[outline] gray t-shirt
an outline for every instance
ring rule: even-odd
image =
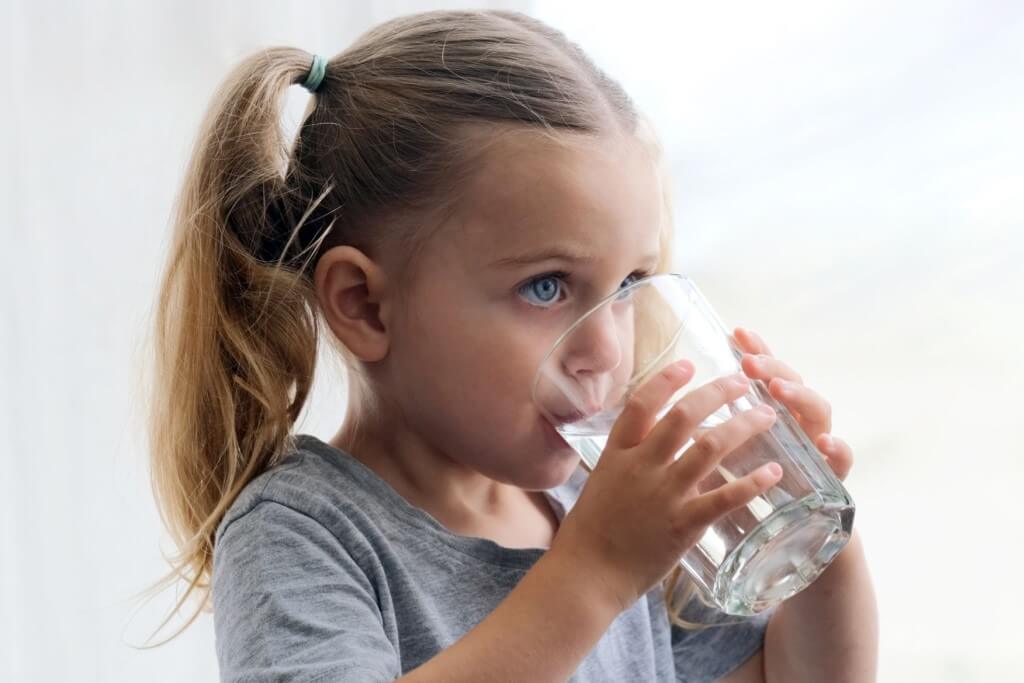
[[[506,548],[490,540],[454,534],[423,510],[410,504],[377,474],[349,454],[305,433],[296,435],[297,448],[278,465],[251,481],[227,512],[216,533],[212,583],[217,656],[222,681],[391,681],[417,667],[451,645],[495,609],[545,551],[539,548]],[[616,618],[570,679],[577,682],[668,681],[713,681],[735,669],[761,648],[769,613],[700,631],[688,631],[670,624],[659,585]],[[571,508],[587,476],[580,467],[566,483],[544,492],[560,520]],[[683,616],[708,622],[735,619],[701,607],[702,612],[685,612]]]

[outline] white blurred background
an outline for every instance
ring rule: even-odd
[[[1024,681],[1022,609],[1021,406],[1024,285],[1024,4],[1009,1],[651,2],[608,3],[525,1],[488,4],[527,11],[563,30],[621,82],[658,126],[674,171],[678,264],[696,281],[728,324],[752,328],[834,405],[834,432],[853,445],[857,460],[849,481],[881,604],[881,681]],[[215,681],[212,619],[204,617],[170,645],[137,651],[173,600],[171,592],[142,607],[131,597],[162,574],[169,545],[150,494],[137,379],[144,331],[167,236],[169,211],[202,113],[215,86],[236,60],[261,47],[282,43],[333,55],[368,27],[400,13],[477,3],[378,2],[1,2],[0,225],[2,229],[0,343],[0,681]],[[325,367],[300,430],[329,438],[342,419],[345,398],[330,365]],[[305,94],[295,87],[292,117],[301,112]]]

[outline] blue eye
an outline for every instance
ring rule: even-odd
[[[624,286],[628,286],[640,280],[649,275],[649,273],[641,272],[634,272],[624,280]],[[616,300],[623,300],[630,297],[634,292],[628,292],[630,293],[619,295]],[[630,278],[634,278],[631,282]]]
[[[532,305],[544,308],[550,308],[550,304],[557,300],[557,296],[562,290],[563,283],[568,283],[570,278],[569,274],[561,271],[542,274],[519,287],[518,293],[525,298]],[[649,275],[649,273],[642,271],[634,271],[623,282],[622,286],[626,286]],[[537,295],[537,300],[530,300],[531,293]]]
[[[519,290],[519,294],[532,293],[540,293],[540,299],[539,303],[529,302],[535,305],[543,307],[552,302],[553,298],[560,290],[561,281],[568,278],[568,274],[563,272],[555,272],[542,275],[535,278],[524,284]]]

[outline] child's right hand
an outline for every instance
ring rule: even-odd
[[[700,423],[726,403],[742,396],[749,388],[749,380],[742,374],[719,378],[687,394],[658,421],[657,413],[679,388],[693,378],[694,366],[687,360],[666,367],[640,387],[627,402],[610,433],[606,447],[552,543],[551,550],[571,559],[582,575],[599,583],[601,589],[622,612],[671,572],[684,553],[696,544],[710,524],[772,487],[781,477],[770,470],[777,464],[768,464],[741,478],[702,494],[696,487],[727,454],[774,423],[775,413],[768,407],[746,411],[703,433],[676,461],[673,456],[691,438]]]

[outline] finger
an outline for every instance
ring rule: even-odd
[[[798,413],[800,425],[808,434],[815,435],[831,432],[832,424],[832,409],[830,403],[814,390],[802,384],[789,382],[776,379],[769,384],[768,388],[771,395],[792,411]]]
[[[685,501],[680,517],[688,524],[700,528],[701,532],[724,515],[743,506],[775,485],[782,477],[782,467],[777,463],[768,463],[747,475],[719,487],[709,492]],[[699,540],[699,534],[693,541]]]
[[[746,374],[752,378],[763,380],[766,384],[776,377],[795,382],[803,383],[801,376],[784,362],[772,356],[764,354],[746,354],[741,359],[741,367]]]
[[[753,354],[760,353],[761,349],[758,343],[748,334],[743,334],[743,328],[736,328],[733,333],[732,337],[735,341],[738,348],[742,351]]]
[[[828,434],[823,434],[815,440],[815,444],[839,479],[844,480],[852,468],[853,462],[853,454],[852,449],[846,442],[839,438]]]
[[[661,418],[645,440],[645,448],[649,449],[652,458],[661,463],[668,463],[703,421],[711,414],[723,405],[741,397],[749,391],[749,379],[738,373],[734,375],[720,377],[699,387],[675,403]]]
[[[696,440],[669,469],[669,476],[674,477],[681,489],[689,490],[707,477],[722,459],[756,434],[769,429],[776,420],[776,413],[769,405],[761,404],[756,408],[742,412],[720,425],[707,431]]]
[[[637,389],[626,401],[625,406],[613,425],[609,435],[607,443],[617,448],[631,448],[643,441],[657,421],[657,414],[674,393],[693,377],[695,370],[693,363],[685,359],[665,367]]]
[[[770,349],[761,337],[752,331],[745,328],[737,327],[734,332],[734,337],[741,342],[742,346],[751,353],[759,354],[774,355]]]

